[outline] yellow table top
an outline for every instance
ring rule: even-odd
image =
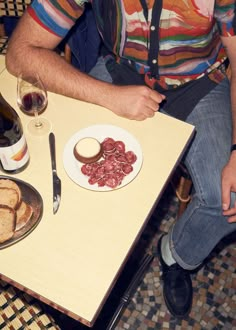
[[[53,216],[52,197],[52,182],[48,135],[43,137],[35,137],[28,134],[26,126],[31,118],[19,111],[16,102],[16,79],[4,70],[0,76],[0,89],[3,96],[19,113],[24,127],[31,157],[30,164],[26,170],[14,176],[31,184],[38,190],[44,200],[44,210],[42,220],[32,233],[16,244],[0,251],[0,271],[4,279],[62,310],[77,319],[90,326],[94,323],[128,256],[131,252],[161,195],[172,172],[182,155],[184,149],[194,130],[192,126],[157,112],[155,117],[141,122],[128,120],[117,116],[104,108],[51,93],[48,96],[49,101],[47,110],[42,115],[50,120],[56,139],[57,169],[62,182],[62,195],[60,208],[57,213]],[[110,192],[98,192],[85,189],[74,183],[68,176],[63,165],[63,151],[68,140],[78,131],[93,124],[102,124],[115,125],[128,131],[139,141],[143,154],[143,163],[140,173],[131,183],[124,187]]]
[[[5,66],[5,56],[0,54],[0,74],[3,70],[4,72]]]

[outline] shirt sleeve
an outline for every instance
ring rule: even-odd
[[[71,0],[67,1],[61,0],[34,0],[27,10],[31,17],[46,30],[60,37],[64,38],[67,33],[75,23],[77,19],[81,16],[84,10],[84,3],[89,1],[83,0]]]
[[[227,37],[228,36],[235,36],[236,34],[236,1],[234,0],[216,0],[215,3],[215,18],[216,18],[219,30],[221,36]]]

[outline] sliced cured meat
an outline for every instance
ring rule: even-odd
[[[119,154],[116,156],[116,160],[119,162],[124,163],[128,162],[127,161],[125,154],[123,153],[124,154]]]
[[[115,168],[116,162],[115,160],[111,161],[109,160],[105,160],[104,165],[103,165],[105,169],[105,172],[114,172]]]
[[[106,153],[111,153],[115,151],[115,141],[111,138],[106,138],[102,143],[103,152]]]
[[[133,169],[132,165],[128,164],[123,164],[122,167],[123,173],[126,175],[132,172],[133,170]]]
[[[113,138],[109,137],[108,137],[104,139],[102,143],[102,145],[106,144],[107,143],[111,143],[115,144],[115,140]]]
[[[119,181],[115,173],[114,174],[108,175],[107,174],[105,182],[106,186],[107,186],[111,188],[116,188],[118,185]]]
[[[92,165],[90,164],[84,164],[83,166],[82,164],[81,171],[84,175],[90,176],[90,175],[92,172]]]
[[[93,185],[98,182],[98,178],[96,176],[92,175],[93,176],[90,176],[88,181],[89,183],[89,184]]]
[[[125,151],[125,145],[123,141],[116,141],[115,143],[115,147],[117,151],[124,153]]]
[[[106,160],[115,161],[116,159],[116,155],[115,154],[111,154],[107,155],[105,154],[104,156]]]
[[[106,180],[105,176],[103,177],[101,177],[97,182],[98,186],[100,187],[104,187],[106,184]]]
[[[110,188],[114,189],[121,184],[125,176],[129,175],[133,170],[133,165],[137,159],[136,154],[132,151],[126,151],[126,147],[124,142],[120,140],[116,141],[112,138],[108,137],[101,143],[103,151],[103,157],[99,161],[89,164],[85,164],[81,166],[81,171],[84,175],[88,176],[88,182],[92,185],[97,184],[99,188],[106,186]]]
[[[135,155],[133,151],[128,151],[125,153],[125,157],[128,163],[132,164],[135,163],[136,159],[137,161],[137,156]]]

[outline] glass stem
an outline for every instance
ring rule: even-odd
[[[35,123],[35,127],[37,128],[41,128],[42,127],[42,123],[39,118],[37,108],[34,108]]]

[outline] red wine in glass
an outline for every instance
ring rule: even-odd
[[[50,127],[51,127],[50,123],[46,118],[42,118],[37,115],[41,114],[46,109],[48,100],[47,96],[47,92],[38,74],[34,73],[29,76],[25,76],[22,74],[19,75],[17,81],[17,102],[19,107],[25,114],[30,116],[34,115],[35,119],[30,121],[27,127],[29,132],[35,135],[43,135],[50,132]]]
[[[32,93],[25,94],[22,99],[21,104],[21,110],[28,115],[34,115],[34,109],[32,108],[36,107],[39,115],[41,113],[46,109],[47,101],[44,95],[39,93],[40,92],[30,92]]]

